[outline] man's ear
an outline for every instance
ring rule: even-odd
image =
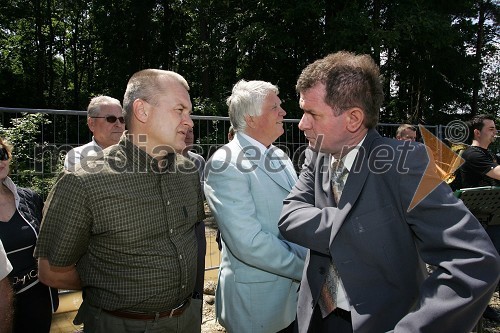
[[[346,120],[346,128],[349,132],[353,133],[359,131],[360,129],[363,125],[365,116],[364,111],[359,108],[355,107],[353,108],[352,108],[347,111]]]
[[[144,123],[147,121],[149,112],[148,112],[146,102],[144,100],[137,98],[139,99],[134,100],[133,105],[133,114],[134,116],[139,122]]]
[[[249,128],[255,128],[256,126],[254,119],[254,117],[252,116],[246,115],[244,118],[246,123]]]
[[[87,123],[88,127],[91,132],[94,132],[95,124],[95,119],[90,117],[87,117]]]

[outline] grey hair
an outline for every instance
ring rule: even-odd
[[[100,109],[102,105],[111,105],[115,104],[119,106],[120,108],[122,107],[120,102],[118,99],[108,96],[103,95],[99,95],[99,96],[94,97],[91,99],[87,108],[87,115],[88,117],[99,116],[100,114]]]
[[[401,124],[398,128],[396,132],[396,137],[400,136],[402,133],[404,131],[408,129],[412,131],[417,131],[417,129],[414,125],[408,124]]]
[[[162,78],[165,78],[179,83],[189,91],[189,86],[186,80],[178,73],[171,71],[156,69],[145,69],[134,73],[130,79],[129,79],[124,96],[123,102],[124,116],[127,127],[130,127],[129,123],[133,112],[133,104],[136,99],[141,99],[149,103],[154,104],[156,103],[156,97],[160,91],[164,90]]]
[[[226,103],[229,109],[229,117],[235,132],[238,131],[243,131],[246,127],[245,116],[259,116],[262,112],[261,108],[264,100],[271,92],[278,94],[279,90],[277,86],[265,81],[250,81],[240,80],[233,87],[231,96],[227,98]]]

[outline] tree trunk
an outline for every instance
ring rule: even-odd
[[[476,44],[475,63],[476,68],[473,86],[472,100],[471,107],[471,116],[475,116],[478,112],[478,101],[479,91],[481,87],[481,63],[484,34],[484,30],[485,14],[484,5],[483,1],[479,1],[479,10],[478,27]]]
[[[44,84],[46,75],[45,70],[45,42],[43,34],[43,13],[41,4],[41,0],[33,0],[34,10],[35,23],[36,43],[36,50],[35,73],[34,72],[35,80],[35,84],[36,88],[35,95],[37,100],[41,105],[39,106],[45,106],[44,89],[45,84]]]

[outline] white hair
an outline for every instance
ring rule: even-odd
[[[277,94],[279,93],[278,87],[268,82],[262,81],[250,81],[240,80],[233,87],[231,96],[227,98],[226,102],[228,106],[229,117],[235,132],[238,131],[243,131],[246,127],[245,116],[259,116],[262,111],[262,105],[266,97],[273,92]]]
[[[119,100],[115,98],[103,95],[99,95],[99,96],[94,97],[91,99],[89,104],[87,108],[87,113],[88,117],[99,116],[100,110],[101,105],[113,105],[113,104],[117,105],[121,108],[121,104]]]

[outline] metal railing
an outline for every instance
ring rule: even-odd
[[[48,123],[40,124],[39,133],[31,138],[33,167],[34,175],[45,177],[56,177],[62,167],[62,158],[69,149],[82,145],[90,141],[92,136],[87,126],[87,111],[71,110],[31,109],[10,108],[0,107],[0,118],[3,128],[12,127],[11,120],[23,117],[27,114],[43,114]],[[229,117],[213,116],[203,116],[193,115],[195,142],[193,150],[207,159],[219,148],[227,142],[227,133],[230,126]],[[275,144],[284,150],[290,157],[298,170],[302,162],[302,153],[307,146],[307,141],[304,135],[298,128],[299,119],[284,119],[285,133],[276,140]],[[207,258],[205,271],[217,270],[220,260],[220,253],[212,239],[216,236],[212,233],[213,229],[207,229]],[[382,124],[378,125],[377,129],[382,136],[393,137],[399,124]],[[446,128],[442,126],[426,126],[426,128],[441,139]],[[50,167],[39,165],[36,161],[47,160],[54,161]],[[14,180],[20,170],[13,170],[12,176]],[[209,224],[214,225],[213,220]]]
[[[40,125],[39,134],[32,138],[33,154],[33,162],[41,159],[34,154],[49,153],[56,155],[64,155],[70,149],[84,144],[90,141],[92,136],[87,126],[87,111],[75,110],[31,109],[0,107],[0,120],[3,127],[8,128],[12,126],[11,120],[21,117],[25,114],[44,114],[48,123]],[[230,125],[229,118],[220,116],[205,116],[193,115],[195,142],[194,151],[207,159],[219,148],[227,142],[227,135]],[[298,127],[299,119],[284,119],[285,133],[276,140],[275,144],[284,150],[290,157],[296,166],[300,165],[300,155],[307,146],[307,140]],[[393,137],[399,124],[380,123],[376,128],[382,136]],[[425,127],[442,140],[446,126],[437,125]],[[43,170],[48,174],[51,170]],[[54,173],[60,171],[55,168]],[[58,160],[54,156],[54,161]]]

